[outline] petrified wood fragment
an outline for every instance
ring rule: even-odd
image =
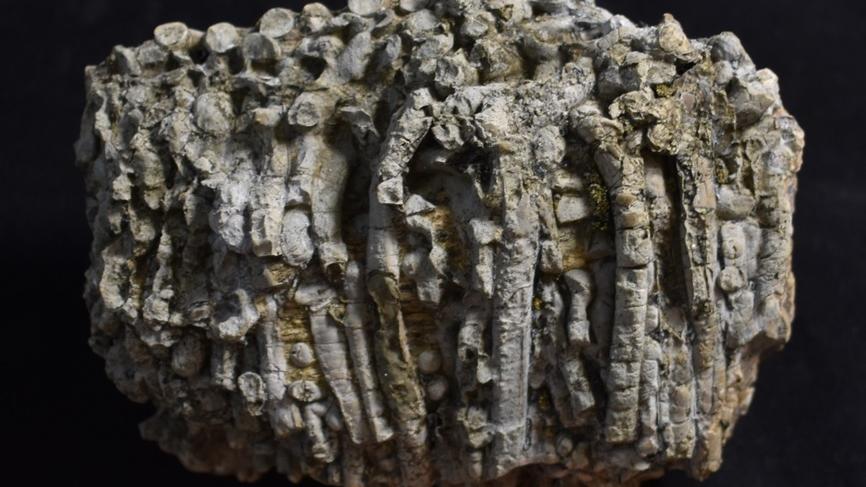
[[[76,154],[87,178],[87,211],[94,237],[86,287],[94,350],[105,357],[109,376],[126,396],[158,407],[141,431],[192,469],[254,479],[275,467],[296,482],[306,475],[333,485],[469,485],[487,482],[602,486],[634,484],[676,467],[702,478],[720,467],[722,445],[749,404],[761,354],[788,341],[793,310],[791,255],[793,197],[803,149],[803,132],[781,106],[775,74],[756,68],[732,33],[690,41],[670,15],[657,26],[639,27],[584,0],[353,0],[339,13],[314,2],[300,12],[272,9],[251,29],[220,23],[200,33],[179,22],[159,26],[153,39],[136,48],[117,47],[103,64],[87,69],[88,101]]]

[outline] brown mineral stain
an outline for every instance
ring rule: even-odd
[[[278,311],[277,327],[279,338],[283,342],[287,363],[290,359],[289,354],[293,344],[297,342],[304,342],[312,346],[313,342],[309,326],[308,310],[289,301]],[[312,364],[304,368],[290,367],[286,375],[286,383],[289,384],[297,380],[310,380],[322,386],[326,383],[319,368],[318,361],[314,360]]]

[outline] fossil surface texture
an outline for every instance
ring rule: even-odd
[[[254,480],[274,469],[296,482],[305,477],[340,486],[556,485],[593,487],[634,485],[677,468],[701,479],[720,468],[723,444],[750,403],[760,358],[788,341],[793,312],[792,210],[805,135],[780,102],[776,75],[755,66],[733,33],[691,40],[670,14],[654,26],[639,26],[586,0],[350,0],[342,11],[311,2],[300,11],[272,8],[251,29],[220,22],[200,32],[179,22],[158,26],[152,39],[135,48],[115,47],[104,63],[86,69],[87,101],[76,153],[86,177],[88,218],[94,235],[85,292],[92,323],[91,347],[105,359],[108,377],[133,401],[153,403],[157,413],[141,425],[142,435],[176,456],[190,469]]]

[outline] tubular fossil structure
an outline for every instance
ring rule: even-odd
[[[313,2],[298,12],[273,8],[251,29],[219,23],[201,32],[176,22],[155,28],[155,39],[135,48],[116,47],[105,63],[87,69],[88,100],[76,156],[87,177],[87,211],[94,237],[85,293],[92,319],[92,347],[106,359],[108,375],[131,400],[154,403],[158,412],[141,430],[190,468],[253,480],[274,467],[296,482],[306,475],[333,485],[547,485],[627,486],[681,467],[700,479],[719,468],[723,444],[750,402],[761,353],[787,342],[793,310],[791,259],[793,197],[803,149],[803,132],[781,106],[775,74],[756,68],[732,33],[690,41],[670,15],[657,26],[639,27],[584,0],[353,0],[339,13]]]

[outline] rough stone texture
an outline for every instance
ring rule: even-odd
[[[218,23],[202,33],[177,22],[155,28],[155,39],[135,48],[116,47],[105,63],[87,69],[88,100],[76,156],[87,177],[87,213],[94,237],[85,295],[92,317],[92,348],[106,359],[107,374],[131,400],[154,403],[158,413],[141,426],[142,434],[177,456],[189,469],[254,479],[275,467],[295,482],[306,476],[334,485],[589,485],[631,485],[678,467],[701,479],[719,468],[723,444],[750,403],[760,355],[787,342],[793,310],[791,255],[793,198],[803,149],[803,132],[781,106],[775,74],[756,68],[732,33],[690,41],[670,15],[657,26],[639,27],[586,1],[568,0],[352,0],[342,12],[311,3],[300,12],[271,9],[253,29]]]

